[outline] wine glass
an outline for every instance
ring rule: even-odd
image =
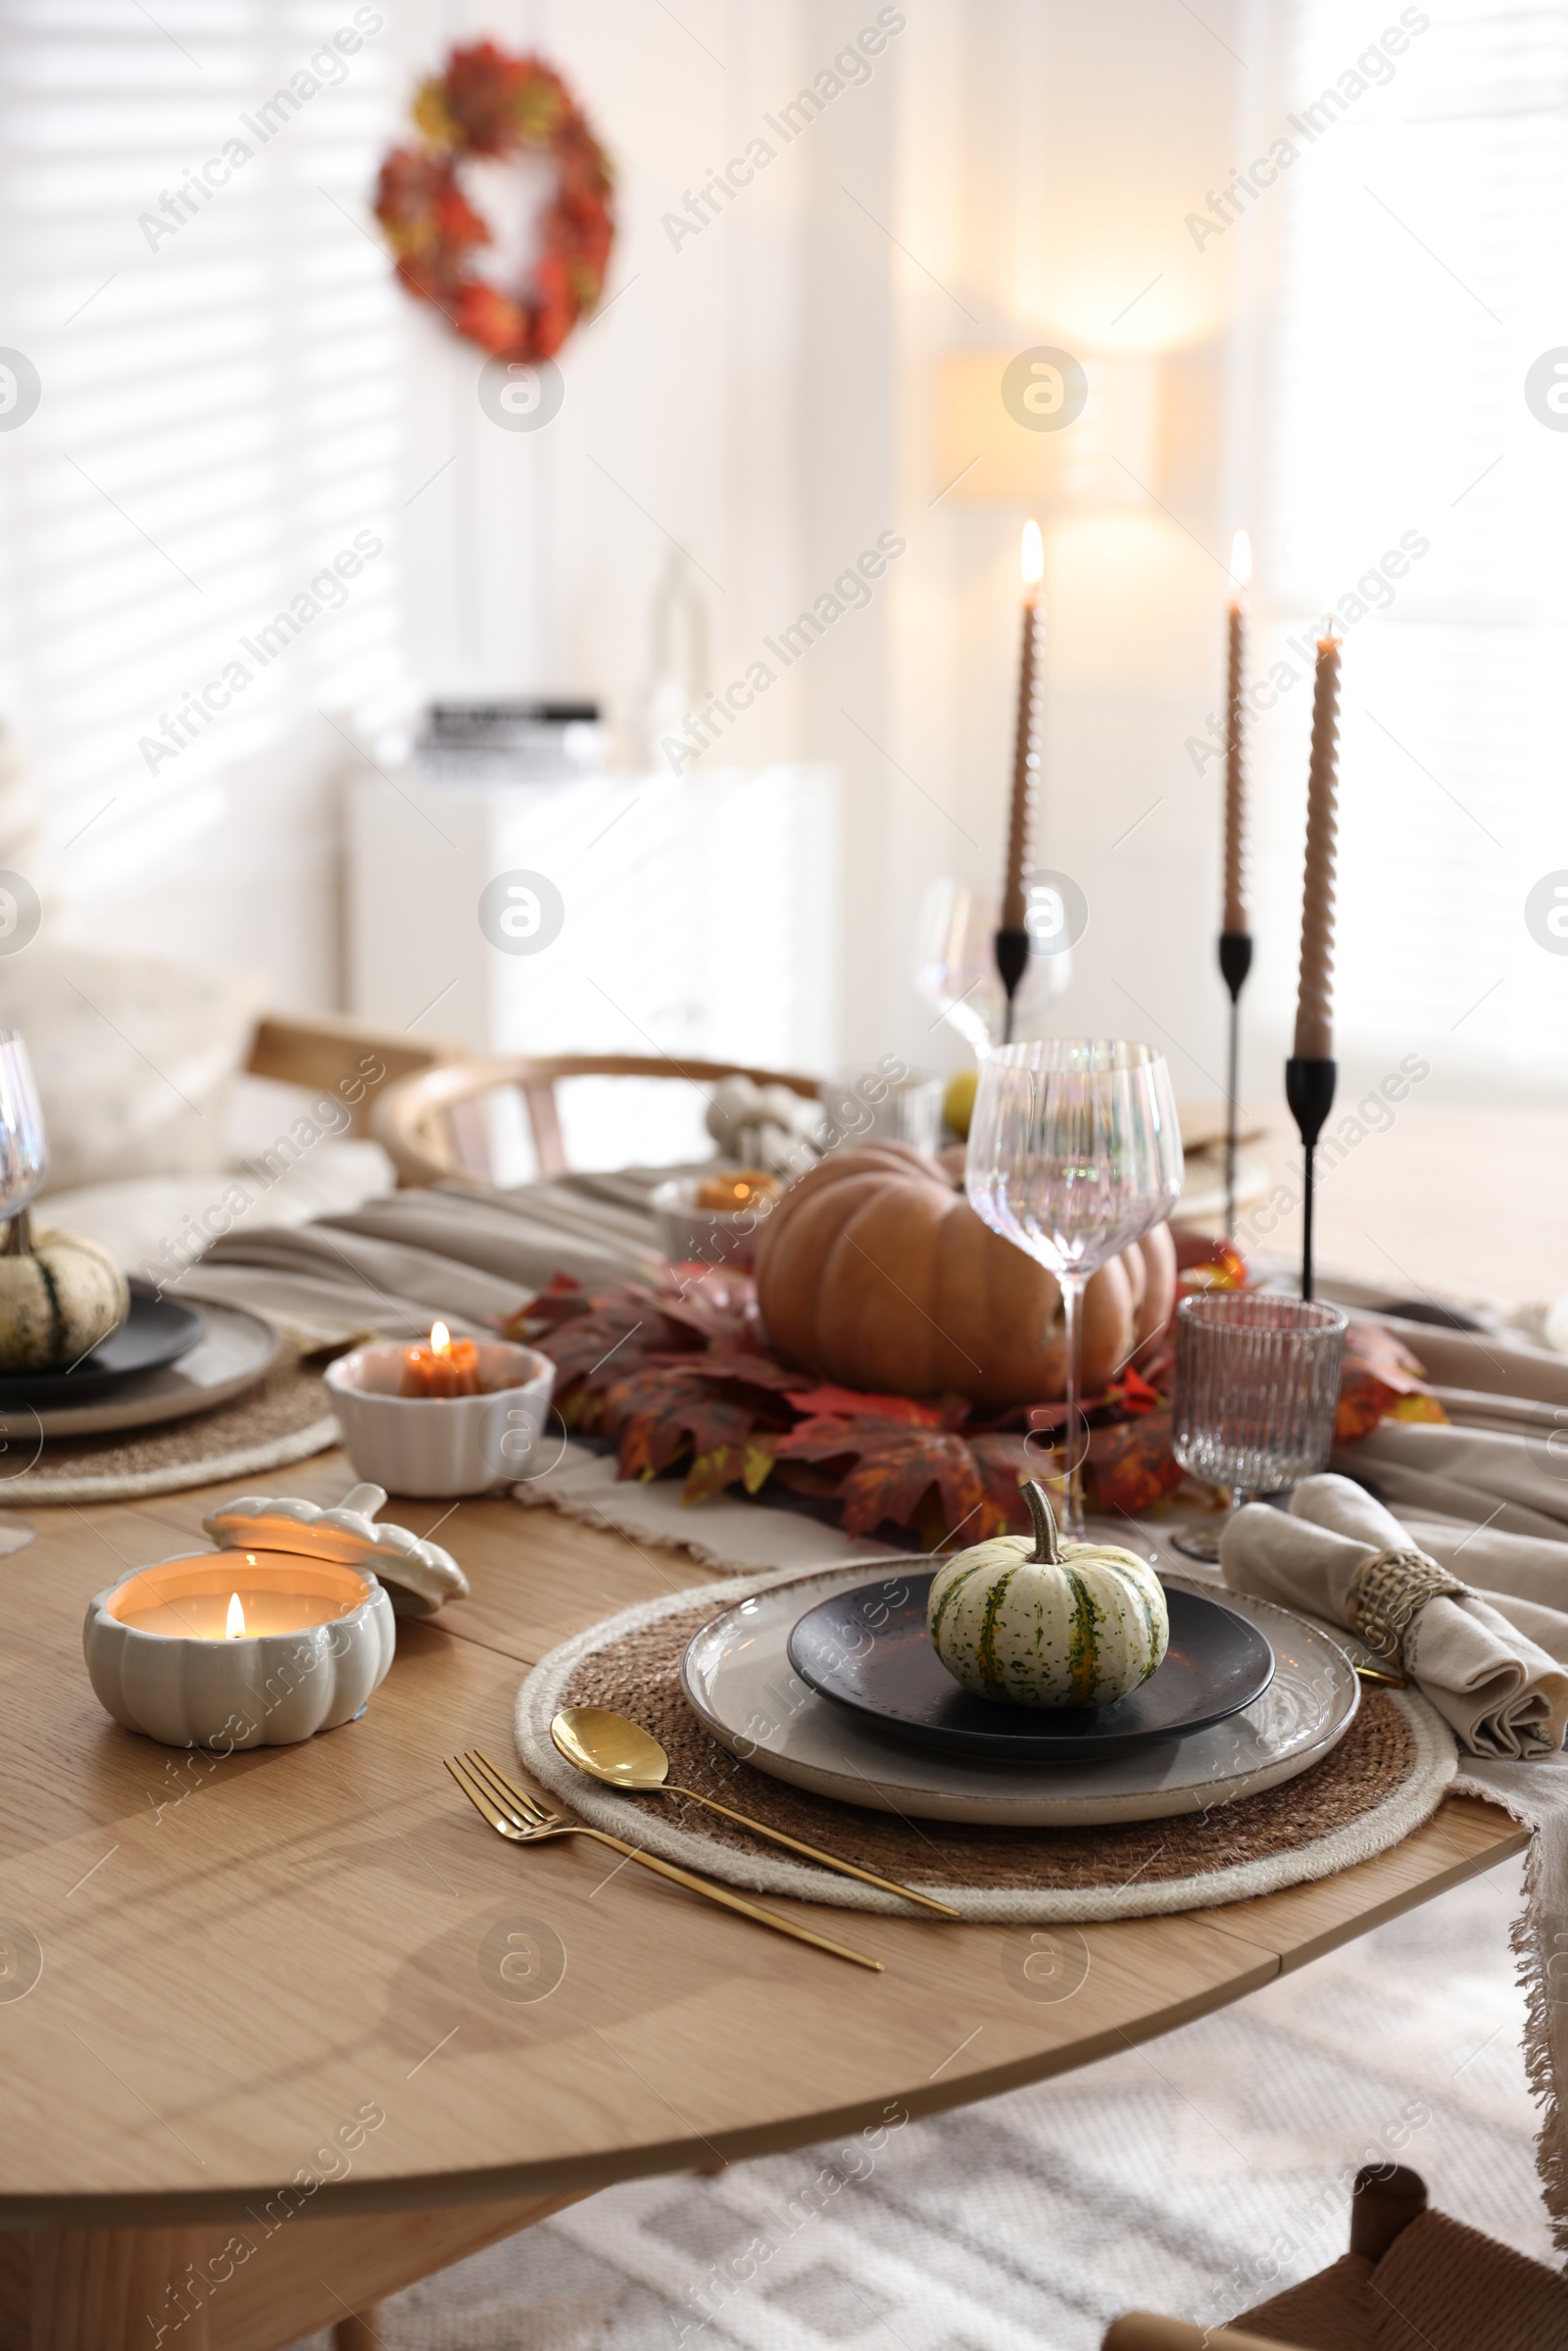
[[[1332,1448],[1348,1316],[1337,1305],[1257,1292],[1214,1291],[1185,1299],[1177,1311],[1172,1453],[1191,1474],[1229,1490],[1233,1513],[1255,1494],[1282,1491],[1327,1465]],[[1216,1533],[1200,1528],[1173,1537],[1174,1547],[1199,1560],[1218,1561],[1223,1525]]]
[[[1001,917],[997,897],[944,877],[926,886],[917,926],[916,986],[924,997],[970,1047],[979,1061],[986,1058],[1003,1030],[1005,999],[995,959],[995,936]],[[1065,943],[1065,915],[1058,893],[1046,878],[1031,876],[1026,890],[1026,919],[1032,949],[1014,1000],[1014,1032],[1036,1020],[1071,982],[1071,951]]]
[[[25,1241],[25,1227],[17,1224],[39,1190],[47,1171],[48,1155],[42,1112],[24,1041],[15,1031],[0,1028],[0,1219],[14,1220],[4,1242],[0,1242],[0,1253],[11,1253]]]
[[[1182,1190],[1183,1156],[1168,1068],[1162,1055],[1138,1042],[1076,1039],[1031,1041],[995,1050],[982,1063],[969,1138],[966,1173],[967,1199],[985,1223],[1052,1271],[1060,1287],[1066,1337],[1065,1457],[1061,1480],[1064,1533],[1082,1541],[1084,1526],[1077,1429],[1081,1416],[1082,1296],[1090,1275],[1170,1213]]]

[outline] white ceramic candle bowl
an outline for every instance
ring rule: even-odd
[[[657,1220],[662,1252],[672,1262],[729,1263],[744,1270],[753,1264],[757,1232],[774,1201],[771,1197],[755,1206],[736,1210],[716,1210],[698,1206],[696,1198],[701,1178],[685,1177],[665,1180],[653,1191],[650,1203]]]
[[[554,1382],[554,1364],[538,1351],[510,1342],[478,1341],[479,1375],[488,1393],[455,1397],[407,1396],[401,1394],[407,1348],[403,1343],[371,1344],[334,1361],[324,1375],[344,1443],[357,1475],[404,1495],[434,1498],[484,1494],[522,1480],[537,1471]]]
[[[82,1635],[89,1677],[102,1705],[124,1727],[173,1746],[232,1749],[296,1742],[348,1721],[361,1711],[392,1664],[396,1636],[391,1600],[374,1574],[334,1562],[270,1551],[229,1550],[184,1556],[128,1572],[90,1601]],[[233,1594],[246,1603],[251,1624],[277,1624],[288,1628],[229,1639],[222,1631]]]

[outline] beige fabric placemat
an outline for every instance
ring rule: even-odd
[[[1338,1871],[1395,1845],[1431,1815],[1455,1775],[1455,1743],[1434,1709],[1414,1691],[1366,1690],[1355,1724],[1330,1755],[1290,1782],[1209,1812],[1076,1831],[909,1821],[814,1795],[740,1762],[710,1739],[689,1711],[679,1687],[679,1662],[693,1632],[738,1598],[781,1578],[734,1580],[644,1603],[575,1637],[540,1662],[518,1690],[515,1727],[519,1755],[529,1771],[578,1815],[665,1858],[751,1889],[907,1916],[897,1898],[794,1858],[677,1798],[628,1797],[590,1782],[557,1753],[549,1737],[549,1721],[564,1703],[604,1703],[626,1713],[655,1733],[672,1755],[671,1777],[805,1839],[951,1900],[967,1919],[1051,1924],[1157,1914],[1233,1901]]]
[[[310,1457],[338,1442],[337,1424],[327,1408],[321,1372],[303,1364],[288,1347],[258,1386],[231,1402],[182,1420],[126,1432],[47,1441],[20,1474],[0,1479],[0,1507],[31,1507],[135,1497],[189,1489],[276,1468]]]

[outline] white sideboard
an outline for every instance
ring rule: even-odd
[[[808,764],[693,774],[606,775],[554,783],[433,782],[414,769],[358,774],[347,788],[347,884],[351,1008],[363,1016],[490,1053],[612,1052],[741,1060],[781,1068],[827,1071],[839,1057],[840,815],[837,772]],[[702,1101],[689,1086],[616,1087],[612,1113],[609,1089],[584,1081],[563,1110],[573,1162],[611,1165],[631,1155],[661,1160],[702,1148]],[[482,927],[480,902],[489,885],[510,874],[542,875],[561,896],[560,934],[539,952],[505,952]],[[497,1174],[524,1173],[524,1160],[499,1137]],[[639,1149],[627,1154],[627,1123],[635,1124]]]

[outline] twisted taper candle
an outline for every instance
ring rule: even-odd
[[[1318,640],[1311,738],[1298,995],[1294,1050],[1297,1058],[1326,1060],[1333,1057],[1332,995],[1337,822],[1338,694],[1341,646],[1333,637]]]
[[[1036,592],[1026,597],[1023,609],[1022,647],[1002,925],[1004,930],[1022,932],[1028,927],[1025,884],[1040,767],[1041,680],[1044,607]]]
[[[1240,594],[1229,608],[1226,729],[1226,772],[1224,829],[1224,934],[1243,935],[1248,928],[1244,889],[1244,833],[1246,778],[1245,715],[1243,700],[1245,665],[1245,615]]]

